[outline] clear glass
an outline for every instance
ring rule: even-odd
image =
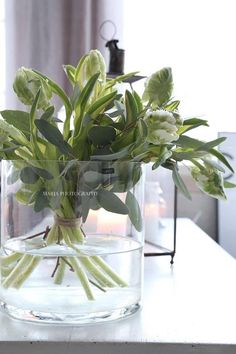
[[[15,318],[31,321],[58,323],[88,323],[120,318],[133,313],[139,308],[141,299],[144,231],[142,222],[143,210],[145,172],[141,163],[131,162],[123,162],[91,161],[87,162],[71,161],[30,161],[26,164],[23,160],[2,162],[1,265],[0,301],[2,310]]]

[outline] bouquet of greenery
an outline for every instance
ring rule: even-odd
[[[99,51],[93,50],[81,58],[77,66],[65,65],[64,70],[72,87],[72,95],[68,96],[61,87],[52,80],[36,70],[20,68],[17,72],[13,87],[19,99],[30,110],[5,110],[1,112],[0,129],[0,155],[2,159],[12,160],[15,168],[9,179],[9,184],[21,180],[20,187],[15,196],[18,202],[32,206],[35,212],[39,212],[48,207],[54,214],[54,223],[42,232],[42,247],[49,247],[54,244],[72,249],[80,255],[84,253],[81,249],[85,236],[82,227],[86,220],[90,210],[102,208],[114,213],[127,214],[136,229],[140,231],[142,227],[140,208],[137,201],[130,191],[140,179],[141,171],[139,164],[129,164],[130,161],[147,163],[152,162],[154,170],[161,166],[171,170],[175,184],[186,197],[191,198],[188,190],[179,173],[179,164],[183,161],[187,161],[190,172],[200,189],[213,197],[225,199],[224,186],[229,188],[231,184],[224,185],[222,164],[232,171],[231,167],[225,157],[215,148],[226,139],[221,138],[208,142],[193,139],[186,133],[200,126],[208,126],[207,121],[198,118],[182,119],[178,111],[179,101],[172,99],[173,82],[171,68],[165,68],[153,74],[146,81],[142,97],[131,88],[122,95],[117,90],[117,83],[125,81],[136,73],[111,78],[107,77],[104,60]],[[55,283],[61,284],[65,270],[68,266],[78,277],[89,300],[94,300],[93,285],[103,290],[107,287],[123,287],[128,284],[99,256],[84,256],[79,258],[58,256],[53,275]],[[2,257],[2,286],[20,288],[42,259],[37,256],[15,252]],[[54,114],[55,108],[51,103],[52,96],[57,94],[65,108],[65,119],[61,122]],[[103,162],[102,166],[107,170],[111,168],[119,178],[105,174],[94,167],[98,161]],[[126,198],[123,202],[115,193],[126,192]],[[127,168],[119,169],[119,161],[127,162]],[[54,195],[55,190],[69,192]],[[79,182],[81,193],[75,194]]]

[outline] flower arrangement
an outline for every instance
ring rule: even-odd
[[[225,157],[215,148],[226,139],[222,138],[207,142],[191,138],[187,133],[200,126],[208,126],[207,121],[198,118],[182,119],[178,110],[180,102],[172,98],[173,84],[171,68],[164,68],[150,76],[146,81],[142,97],[132,89],[126,91],[124,95],[118,93],[116,86],[137,73],[132,73],[112,78],[107,77],[104,59],[98,50],[92,50],[80,59],[77,66],[65,65],[64,70],[72,88],[72,93],[69,97],[63,89],[52,80],[38,71],[22,67],[17,72],[13,87],[19,99],[26,107],[26,111],[14,110],[5,110],[1,112],[0,129],[0,155],[3,160],[13,160],[14,169],[8,177],[9,183],[22,182],[14,197],[20,203],[31,206],[37,213],[48,207],[54,215],[54,223],[41,233],[40,239],[42,249],[55,245],[59,247],[67,247],[82,256],[81,246],[85,238],[83,227],[90,210],[102,208],[111,212],[128,215],[136,230],[140,231],[142,227],[141,215],[138,203],[130,190],[138,183],[141,175],[140,165],[134,164],[119,171],[119,162],[134,162],[153,163],[152,170],[156,169],[160,166],[171,170],[175,184],[186,197],[190,198],[189,192],[179,173],[179,164],[183,161],[189,161],[191,175],[201,190],[213,197],[225,199],[224,186],[229,188],[231,184],[224,184],[222,164],[232,171],[231,167]],[[127,283],[100,256],[84,256],[79,258],[58,256],[53,275],[56,284],[62,284],[65,269],[69,267],[78,277],[88,299],[94,300],[93,286],[103,290],[110,287],[126,287]],[[41,261],[42,257],[15,252],[2,256],[2,287],[20,288],[29,277]],[[51,102],[53,95],[58,96],[65,109],[65,120],[61,121],[55,117],[55,108]],[[112,173],[104,178],[103,170],[99,172],[93,167],[99,160],[107,171],[116,171],[120,178],[113,178]],[[116,192],[126,192],[125,202],[116,196]],[[75,196],[79,178],[82,193]],[[68,192],[54,195],[55,190]],[[214,159],[221,161],[220,166]]]

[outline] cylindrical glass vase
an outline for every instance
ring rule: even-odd
[[[120,318],[135,312],[140,307],[142,281],[143,255],[142,251],[144,234],[142,218],[143,214],[144,184],[145,174],[142,165],[136,162],[78,161],[2,161],[2,169],[1,200],[2,204],[1,223],[1,268],[0,299],[1,309],[11,316],[18,319],[50,323],[90,323]]]

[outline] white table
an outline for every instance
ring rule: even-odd
[[[111,354],[125,353],[146,354],[227,354],[236,353],[236,261],[230,256],[202,231],[188,219],[178,220],[177,251],[174,267],[170,267],[170,257],[145,258],[145,279],[143,309],[133,316],[124,320],[98,325],[89,325],[81,327],[71,326],[57,326],[39,325],[14,321],[2,314],[0,316],[1,329],[0,336],[0,354],[26,354],[30,353],[41,354],[72,354],[76,353],[80,354]]]

